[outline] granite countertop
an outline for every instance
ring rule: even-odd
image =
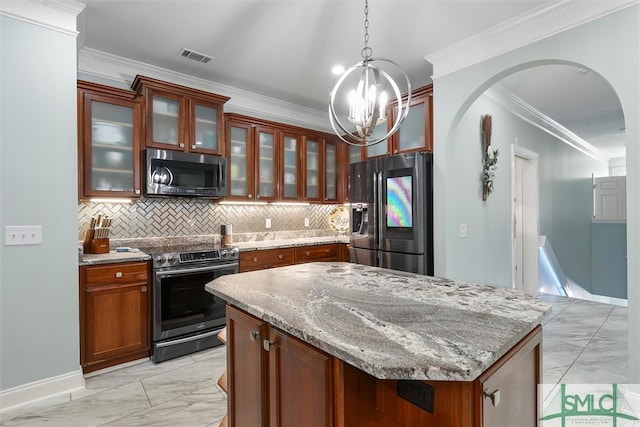
[[[125,262],[146,261],[151,259],[151,256],[143,252],[139,251],[120,252],[110,251],[109,253],[97,254],[89,254],[85,253],[79,262],[79,266],[107,264]]]
[[[237,307],[380,379],[471,381],[475,379],[539,324],[551,308],[547,303],[518,291],[348,263],[327,262],[302,264],[220,277],[205,286],[208,291]]]
[[[234,242],[231,246],[237,246],[241,252],[257,250],[285,248],[303,246],[321,245],[325,244],[342,243],[349,243],[349,236],[334,236],[330,237],[314,237],[292,238],[283,239],[259,240],[240,242]]]

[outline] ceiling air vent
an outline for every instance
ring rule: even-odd
[[[183,57],[197,61],[205,64],[210,62],[210,61],[214,59],[214,58],[198,52],[191,50],[183,48],[179,51],[179,55]]]

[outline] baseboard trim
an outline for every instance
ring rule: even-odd
[[[40,380],[12,388],[0,391],[0,413],[12,408],[55,395],[70,392],[79,388],[84,388],[85,384],[83,374],[81,369],[76,371]]]

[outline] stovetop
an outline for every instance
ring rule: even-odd
[[[140,247],[139,250],[152,256],[153,268],[161,268],[184,265],[190,265],[196,263],[209,265],[219,263],[226,263],[239,260],[239,249],[236,247],[223,246],[209,243],[202,243],[198,244],[161,246]]]

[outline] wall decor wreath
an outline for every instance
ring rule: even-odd
[[[488,115],[481,116],[483,152],[483,162],[484,166],[482,175],[483,191],[482,200],[486,201],[489,195],[493,192],[494,184],[494,179],[496,175],[499,150],[495,149],[491,146],[492,122],[492,117]]]

